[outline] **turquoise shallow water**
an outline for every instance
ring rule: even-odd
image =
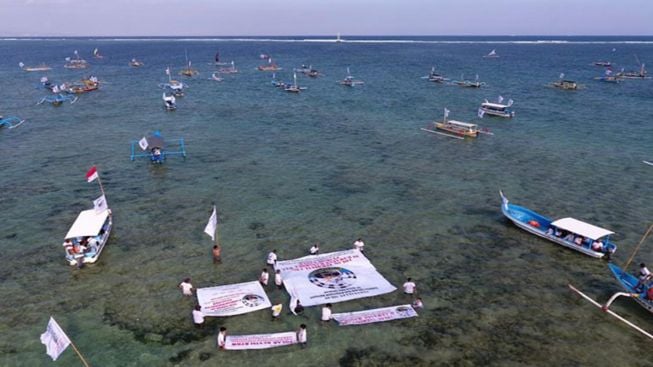
[[[4,83],[0,113],[29,119],[18,129],[0,131],[0,246],[3,265],[0,269],[0,366],[76,365],[74,352],[67,351],[53,364],[38,339],[53,314],[94,366],[279,365],[651,365],[650,343],[572,294],[565,286],[571,282],[602,302],[619,289],[604,263],[544,242],[512,226],[500,214],[499,188],[513,201],[551,216],[573,216],[614,230],[619,248],[614,261],[624,262],[651,221],[651,167],[640,162],[651,157],[650,145],[653,87],[651,80],[608,85],[591,80],[603,72],[589,63],[606,58],[628,69],[635,69],[634,53],[644,62],[653,60],[653,39],[636,39],[641,43],[620,43],[620,39],[570,39],[570,43],[512,43],[485,44],[473,38],[456,43],[343,43],[181,40],[0,40],[0,76]],[[358,327],[319,326],[319,308],[307,309],[307,319],[287,317],[271,325],[267,311],[224,319],[210,319],[204,333],[194,329],[189,316],[194,301],[182,298],[176,284],[188,275],[198,287],[255,280],[270,249],[277,248],[282,259],[303,256],[314,241],[320,241],[323,252],[348,248],[357,237],[364,237],[371,262],[396,287],[412,275],[426,306],[419,318]],[[84,182],[85,170],[97,163],[114,213],[114,230],[99,263],[79,271],[64,264],[60,242],[76,216],[98,193],[97,186]],[[223,324],[233,335],[293,330],[307,322],[310,347],[240,352],[217,352],[214,329]],[[35,104],[45,93],[35,87],[42,73],[24,73],[16,66],[20,60],[29,65],[44,61],[55,68],[46,74],[55,82],[72,81],[92,72],[104,82],[99,91],[81,96],[77,103],[56,108]],[[189,156],[186,161],[171,159],[161,168],[129,160],[129,142],[159,128],[168,139],[184,136]],[[199,72],[174,113],[164,113],[157,84],[164,81],[166,65],[180,70],[186,50]],[[269,86],[270,74],[255,71],[260,53],[270,53],[284,69],[276,76],[290,81],[292,67],[310,63],[325,75],[315,80],[299,77],[307,92],[291,96]],[[476,121],[496,134],[465,142],[419,131],[448,107],[452,118]],[[202,233],[214,202],[219,210],[224,263],[216,268],[210,260],[210,239]],[[481,101],[499,96],[514,99],[517,116],[511,120],[474,117]],[[432,65],[451,78],[479,76],[489,86],[474,91],[422,81]],[[398,291],[388,295],[335,304],[335,312],[394,305],[408,301]],[[209,81],[213,54],[218,47],[224,60],[234,59],[241,72],[220,83]],[[647,330],[653,330],[650,315],[633,302],[621,300],[613,308]],[[85,72],[62,69],[63,60],[77,48],[93,65]],[[562,72],[587,87],[571,93],[545,87]],[[345,75],[346,66],[367,85],[357,89],[343,89],[335,83]],[[270,288],[269,299],[287,304],[287,294]],[[126,66],[132,56],[147,63],[141,70]],[[494,47],[502,57],[493,61],[480,57]],[[89,57],[95,46],[107,57],[100,62]],[[653,261],[646,244],[636,260]]]

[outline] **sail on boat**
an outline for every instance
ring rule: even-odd
[[[489,54],[482,56],[485,58],[499,58],[500,56],[496,53],[496,49],[492,49]]]
[[[99,49],[97,48],[95,48],[93,52],[93,57],[97,59],[102,59],[104,56],[99,53]]]
[[[225,66],[230,64],[231,63],[221,62],[220,60],[220,56],[219,51],[216,51],[215,58],[215,60],[214,65],[219,66]]]
[[[199,74],[199,72],[191,67],[192,63],[191,62],[188,58],[188,55],[186,51],[185,57],[186,55],[187,66],[186,68],[181,70],[179,74],[182,75],[189,77],[192,77]]]

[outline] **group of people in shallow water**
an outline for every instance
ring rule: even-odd
[[[574,244],[580,246],[589,248],[594,251],[599,252],[605,252],[605,248],[603,242],[599,240],[593,241],[589,238],[584,237],[570,232],[563,231],[558,228],[552,226],[548,228],[546,234],[557,237]]]
[[[402,286],[404,295],[410,296],[412,307],[416,310],[423,309],[424,305],[421,297],[417,296],[417,288],[416,283],[409,276]],[[197,328],[203,328],[205,320],[200,304],[196,304],[192,312],[193,322]],[[185,278],[178,286],[181,290],[183,296],[190,297],[194,295],[195,289],[191,282],[191,278]],[[301,348],[307,347],[307,325],[301,324],[296,332],[298,342]],[[321,308],[321,323],[329,323],[332,319],[332,303],[327,303]],[[290,305],[290,310],[289,315],[303,315],[304,308],[299,299],[294,299],[294,303]],[[217,347],[223,350],[226,344],[227,329],[220,326],[217,338]],[[283,304],[278,302],[271,307],[272,315],[272,321],[279,320],[282,314]],[[273,249],[267,256],[266,261],[266,265],[274,269],[278,259],[277,250]],[[221,249],[219,245],[215,245],[212,250],[213,264],[221,264]],[[275,271],[274,281],[276,288],[280,290],[284,288],[282,276],[279,269]],[[267,286],[269,282],[269,276],[268,267],[262,269],[259,281],[263,286]],[[353,248],[363,253],[365,244],[360,237],[353,244]],[[315,243],[308,251],[310,255],[315,255],[319,254],[319,243]]]

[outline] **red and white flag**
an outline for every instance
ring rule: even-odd
[[[46,331],[41,335],[40,339],[42,343],[46,346],[46,352],[55,362],[59,356],[71,343],[70,339],[68,337],[55,320],[51,317],[48,323]]]
[[[99,176],[97,171],[96,166],[93,166],[87,171],[86,176],[87,182],[91,182],[98,178]]]

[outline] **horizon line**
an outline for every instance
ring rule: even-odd
[[[242,38],[265,37],[275,38],[280,37],[331,37],[336,38],[338,34],[316,34],[270,35],[261,34],[259,35],[40,35],[36,35],[0,35],[0,38],[99,38],[141,38],[145,37],[164,38],[214,38],[218,37],[229,38]],[[340,38],[349,37],[653,37],[653,34],[489,34],[482,35],[478,34],[381,34],[367,34],[363,35],[351,34],[340,34]]]

